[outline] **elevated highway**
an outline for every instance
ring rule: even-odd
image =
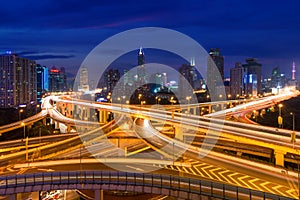
[[[81,189],[90,189],[95,191],[95,199],[100,199],[100,190],[111,190],[128,191],[157,194],[171,196],[176,198],[193,199],[208,199],[212,197],[215,199],[275,199],[288,200],[288,198],[262,192],[253,191],[249,189],[241,188],[223,184],[216,183],[209,181],[199,180],[174,176],[150,174],[145,174],[122,172],[100,171],[76,171],[72,172],[49,172],[33,174],[27,174],[8,176],[4,178],[0,177],[0,195],[8,195],[23,192],[31,192],[45,190],[60,190],[64,189],[68,190]]]

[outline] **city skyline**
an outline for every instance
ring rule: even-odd
[[[171,3],[167,1],[157,3],[153,2],[146,2],[142,4],[118,2],[111,3],[105,2],[100,3],[95,1],[91,4],[82,3],[78,1],[72,1],[72,6],[67,2],[44,1],[44,2],[31,1],[30,6],[32,12],[27,11],[29,3],[19,3],[12,6],[12,2],[6,2],[2,4],[1,9],[3,16],[0,26],[2,30],[0,38],[3,42],[0,46],[0,51],[12,50],[21,56],[36,60],[40,65],[64,67],[74,74],[85,57],[94,47],[107,38],[122,31],[138,27],[153,26],[169,28],[179,31],[193,38],[204,47],[208,52],[210,48],[220,48],[225,58],[225,76],[228,77],[230,68],[234,67],[235,62],[244,62],[247,57],[256,57],[263,66],[263,75],[270,74],[273,68],[279,66],[287,76],[291,76],[292,64],[294,60],[296,64],[296,77],[299,80],[299,73],[297,69],[297,65],[300,61],[298,55],[300,46],[297,36],[300,30],[295,24],[299,24],[300,18],[297,14],[297,1],[286,4],[277,3],[272,1],[262,2],[258,5],[251,2],[241,2],[237,1],[225,2],[220,1],[206,2],[190,1],[185,3],[181,2]],[[115,4],[120,5],[115,8]]]

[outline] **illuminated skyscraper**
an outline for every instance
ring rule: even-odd
[[[244,88],[243,79],[246,73],[247,73],[246,68],[242,67],[241,62],[240,64],[239,62],[235,64],[235,68],[231,68],[230,71],[230,95],[231,93],[232,97],[236,97],[240,96],[244,94]]]
[[[178,81],[179,79],[178,87],[178,91],[182,98],[186,98],[184,97],[189,96],[193,93],[194,85],[195,87],[195,82],[197,79],[197,75],[195,71],[195,67],[190,65],[184,64],[179,68],[179,76]]]
[[[67,91],[67,86],[66,79],[65,68],[61,67],[62,68],[58,69],[54,66],[49,70],[49,91],[52,92],[62,92]]]
[[[35,102],[37,97],[36,84],[36,65],[35,61],[20,57],[16,54],[9,52],[5,54],[0,56],[0,75],[1,79],[0,84],[0,107],[4,108],[20,106],[18,105],[22,104],[28,104],[33,101]]]
[[[246,95],[252,95],[254,96],[262,93],[262,64],[258,63],[256,58],[249,58],[247,59],[246,60],[246,64],[243,64],[243,67],[246,68],[247,72],[248,73],[244,76],[245,92]]]
[[[219,48],[211,48],[209,54],[207,66],[206,82],[211,96],[219,96],[219,88],[225,87],[224,86],[224,82],[223,84],[224,78],[224,57],[222,56]]]
[[[78,90],[81,91],[89,91],[89,84],[88,75],[88,71],[86,67],[82,67],[81,69],[80,67],[80,82]]]
[[[46,66],[42,66],[38,64],[37,63],[36,69],[37,77],[37,101],[41,102],[42,97],[45,92],[48,91],[48,68]]]
[[[137,74],[137,78],[138,84],[142,85],[146,83],[147,83],[147,76],[144,64],[145,64],[145,56],[142,48],[139,49],[138,58]]]
[[[104,85],[107,89],[108,92],[113,92],[114,88],[119,81],[120,79],[120,73],[118,69],[111,69],[107,70],[104,74]]]
[[[292,71],[292,80],[295,80],[295,76],[296,70],[295,62],[293,60]]]

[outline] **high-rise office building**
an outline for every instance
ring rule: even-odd
[[[162,73],[162,85],[163,87],[167,87],[167,82],[168,84],[167,79],[167,73]]]
[[[293,60],[292,69],[292,80],[295,80],[296,66],[294,61]]]
[[[206,82],[211,96],[216,95],[218,96],[219,90],[218,88],[222,88],[224,85],[223,80],[224,82],[224,58],[221,54],[221,52],[219,48],[211,48],[209,54],[207,66]]]
[[[88,73],[88,69],[86,67],[82,67],[81,69],[80,67],[80,74],[79,72],[80,78],[79,76],[80,82],[80,83],[78,87],[78,91],[82,91],[84,92],[89,91],[89,84]]]
[[[46,66],[42,66],[39,64],[37,64],[36,68],[37,78],[36,76],[37,82],[37,101],[40,102],[41,102],[42,97],[44,93],[48,91],[48,68]]]
[[[146,73],[145,66],[145,56],[144,52],[142,48],[139,49],[138,58],[137,75],[137,81],[139,85],[142,85],[147,83],[148,82],[147,78],[148,78]]]
[[[54,66],[49,70],[49,91],[52,92],[62,92],[67,91],[67,84],[66,79],[65,68],[61,67],[62,68],[58,69]]]
[[[249,58],[247,59],[246,60],[246,64],[241,65],[247,70],[247,73],[244,77],[245,91],[245,95],[250,95],[254,96],[262,93],[262,64],[258,63],[256,58]]]
[[[154,84],[155,89],[158,91],[163,88],[163,84],[162,75],[161,73],[154,73],[156,74],[152,74],[150,77],[150,82],[153,86]]]
[[[132,70],[124,69],[123,73],[124,72],[123,80],[124,78],[124,85],[127,86],[125,85],[133,86],[134,84],[134,75]]]
[[[183,98],[187,97],[185,96],[189,96],[193,93],[194,85],[195,87],[195,82],[197,79],[197,75],[195,69],[195,67],[190,65],[184,64],[179,68],[179,76],[178,89],[179,95]]]
[[[235,64],[235,68],[231,68],[230,71],[230,94],[231,94],[233,98],[240,96],[242,96],[244,93],[244,85],[243,81],[244,77],[247,73],[246,68],[242,67],[241,62],[240,64],[239,62]]]
[[[107,92],[113,92],[113,90],[116,85],[120,79],[120,73],[118,69],[111,69],[107,70],[104,74],[104,88],[105,86],[107,88]]]
[[[16,107],[22,104],[28,104],[36,101],[37,96],[36,81],[36,65],[35,61],[30,60],[26,58],[21,58],[16,54],[9,52],[5,54],[0,56],[0,78],[1,76],[0,85],[0,107],[5,108],[12,107]]]

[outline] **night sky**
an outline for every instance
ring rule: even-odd
[[[76,72],[85,57],[94,47],[107,38],[122,31],[134,28],[151,26],[169,28],[179,31],[193,38],[207,50],[213,47],[219,47],[225,57],[225,75],[229,76],[229,69],[238,61],[244,63],[246,57],[256,57],[263,66],[263,70],[265,77],[276,66],[280,66],[281,70],[290,78],[292,61],[296,61],[297,74],[300,74],[300,1],[286,1],[286,2],[274,0],[264,1],[246,1],[236,0],[232,1],[218,0],[203,1],[199,0],[184,1],[154,0],[127,1],[127,0],[110,1],[90,0],[86,1],[68,0],[42,0],[37,1],[31,0],[22,1],[18,0],[1,1],[0,12],[0,48],[1,54],[10,49],[21,56],[35,59],[39,63],[49,67],[53,66],[64,67],[71,73]]]

